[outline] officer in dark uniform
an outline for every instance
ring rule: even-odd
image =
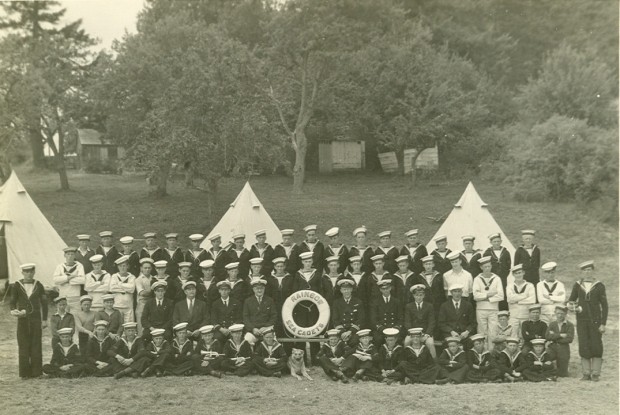
[[[19,376],[23,379],[39,377],[42,373],[42,330],[47,327],[48,304],[44,286],[38,281],[34,279],[35,273],[35,264],[27,263],[20,266],[24,278],[14,283],[10,291],[11,295],[10,305],[11,315],[17,318],[17,338],[19,357]]]
[[[230,333],[229,328],[234,324],[240,324],[243,320],[243,304],[235,298],[230,297],[231,288],[228,281],[224,280],[217,283],[217,288],[219,292],[220,298],[216,300],[211,304],[210,315],[210,323],[214,326],[214,336],[222,345],[228,338]]]
[[[338,285],[343,296],[336,299],[332,307],[331,313],[332,326],[340,331],[341,340],[345,342],[351,347],[355,347],[358,343],[357,332],[361,329],[365,319],[364,307],[359,299],[352,296],[353,290],[355,283],[352,279],[345,278],[338,281]]]
[[[174,302],[170,299],[165,297],[167,285],[165,281],[156,280],[151,286],[151,290],[154,294],[154,297],[148,299],[145,304],[141,319],[141,324],[143,328],[143,337],[146,342],[151,341],[151,331],[154,329],[161,329],[165,330],[164,336],[168,339],[172,339],[172,319],[174,308]]]
[[[404,309],[401,300],[392,291],[392,282],[389,278],[378,282],[381,293],[381,297],[375,301],[371,308],[371,314],[370,318],[374,341],[375,346],[379,347],[383,344],[384,340],[383,330],[387,328],[394,328],[402,331],[402,338],[404,338],[403,321]]]

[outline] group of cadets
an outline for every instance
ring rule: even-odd
[[[158,247],[156,233],[144,233],[145,246],[136,253],[132,236],[120,237],[121,249],[115,247],[111,231],[100,232],[101,245],[92,251],[89,235],[78,235],[79,247],[65,248],[65,262],[58,266],[53,277],[58,293],[55,313],[50,319],[53,352],[50,364],[41,365],[41,328],[47,325],[47,298],[42,285],[34,279],[35,264],[22,265],[23,277],[11,291],[11,313],[18,318],[19,374],[24,378],[40,376],[41,372],[60,377],[95,376],[135,377],[200,374],[221,377],[224,372],[242,376],[255,372],[264,376],[281,376],[295,341],[279,343],[277,338],[288,337],[281,318],[284,301],[298,290],[312,290],[322,295],[331,307],[330,326],[324,344],[312,343],[312,357],[332,380],[372,380],[390,383],[435,383],[541,381],[567,376],[574,325],[566,319],[569,311],[575,313],[584,380],[599,380],[603,353],[602,341],[608,309],[604,285],[595,279],[593,261],[581,263],[582,277],[575,283],[567,300],[564,284],[556,279],[556,262],[541,264],[541,255],[532,230],[522,231],[523,243],[515,253],[514,264],[498,233],[489,236],[491,246],[483,252],[474,248],[475,237],[463,236],[463,251],[449,251],[445,235],[434,238],[436,249],[430,253],[417,241],[418,230],[406,232],[407,243],[399,249],[392,245],[390,231],[378,233],[379,247],[368,246],[366,227],[354,229],[356,245],[349,248],[339,242],[339,228],[330,228],[325,234],[329,239],[327,246],[317,239],[317,225],[304,227],[305,239],[299,244],[292,242],[293,230],[282,230],[282,242],[274,247],[267,244],[265,231],[255,232],[256,242],[247,250],[244,234],[233,235],[231,247],[224,249],[220,235],[209,236],[210,249],[202,249],[204,235],[189,235],[191,247],[184,252],[178,245],[178,234],[166,234],[166,248]],[[315,322],[320,312],[313,302],[303,302],[292,311],[296,323],[307,328]],[[507,283],[511,272],[515,282]]]

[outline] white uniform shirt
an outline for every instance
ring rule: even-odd
[[[81,293],[81,285],[85,284],[85,273],[83,265],[76,261],[73,265],[69,266],[64,263],[57,266],[53,275],[53,282],[59,289],[59,296],[74,297],[79,298]]]

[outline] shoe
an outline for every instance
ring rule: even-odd
[[[404,385],[407,385],[412,383],[410,379],[409,378],[405,378],[404,381]]]
[[[361,380],[363,381],[367,381],[369,380],[368,376],[362,376]]]
[[[159,369],[156,372],[156,377],[163,377],[167,374],[165,372]]]
[[[141,373],[141,377],[143,377],[143,378],[147,377],[153,372],[153,368],[151,367],[149,367]]]
[[[280,378],[281,378],[282,375],[281,372],[277,372],[273,374],[273,377]]]
[[[598,375],[593,375],[595,374],[591,375],[591,380],[594,382],[599,382],[600,380],[600,376]]]
[[[124,375],[124,371],[120,371],[122,372],[119,372],[114,375],[114,379],[118,379],[116,380],[123,378],[125,374]]]
[[[334,381],[338,381],[339,379],[339,377],[334,375],[335,376],[331,376],[331,379]]]
[[[592,380],[591,375],[587,374],[584,374],[582,378],[579,380],[584,381],[588,381]]]
[[[342,379],[340,379],[343,384],[347,384],[349,383],[349,379],[344,376],[342,377],[340,378]]]
[[[435,384],[440,385],[444,385],[450,382],[450,379],[446,378],[444,379],[439,379],[435,381]]]
[[[135,379],[135,378],[139,378],[140,375],[138,374],[140,373],[134,372],[131,375],[131,377]]]
[[[215,370],[211,372],[210,375],[217,378],[221,378],[222,377],[222,373],[219,371],[215,371]]]

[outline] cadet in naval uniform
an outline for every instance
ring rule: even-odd
[[[75,257],[77,248],[73,247],[68,247],[63,249],[65,261],[57,266],[53,275],[53,280],[54,284],[58,289],[59,295],[67,299],[68,307],[69,311],[75,311],[79,310],[79,300],[81,296],[82,288],[85,283],[85,275],[84,268],[81,263],[75,261]]]
[[[507,294],[507,280],[511,270],[511,257],[509,252],[501,245],[502,241],[501,235],[499,233],[495,233],[488,236],[492,246],[485,250],[482,256],[490,256],[492,267],[491,272],[499,276],[502,282],[505,294]],[[509,309],[507,300],[505,300],[499,303],[499,309],[504,310]]]
[[[408,268],[415,274],[423,273],[424,268],[422,262],[422,258],[426,257],[428,254],[426,247],[422,244],[418,242],[418,229],[413,229],[405,233],[408,242],[400,249],[400,255],[404,255],[408,256],[409,261]]]
[[[522,240],[522,245],[517,248],[515,252],[514,265],[522,264],[525,275],[524,278],[526,281],[530,282],[536,286],[540,282],[539,273],[539,269],[541,265],[541,253],[539,247],[533,242],[536,234],[535,230],[521,230]]]
[[[391,231],[383,231],[377,235],[380,242],[379,246],[375,250],[375,255],[382,254],[384,255],[384,266],[385,270],[391,274],[397,271],[398,267],[396,262],[396,258],[400,256],[398,249],[392,245],[391,240]]]
[[[101,245],[96,248],[95,253],[103,256],[103,270],[111,274],[118,272],[115,262],[121,255],[113,244],[113,233],[110,231],[101,231],[99,234]]]
[[[204,235],[196,233],[198,234],[191,234],[189,237],[191,246],[185,253],[184,258],[184,262],[191,262],[191,275],[193,279],[197,280],[202,277],[202,271],[200,265],[203,261],[210,259],[208,253],[205,249],[201,247],[202,242],[204,239]]]
[[[323,262],[325,265],[325,269],[327,272],[327,258],[334,257],[338,258],[338,263],[337,272],[342,275],[348,267],[349,263],[349,252],[346,246],[339,241],[339,237],[340,229],[337,227],[332,227],[324,234],[330,239],[330,243],[325,248]]]
[[[250,251],[250,258],[262,258],[260,274],[264,276],[271,274],[273,267],[273,260],[275,256],[274,248],[266,242],[267,237],[266,230],[260,230],[255,233],[255,237],[257,242],[251,246]]]

